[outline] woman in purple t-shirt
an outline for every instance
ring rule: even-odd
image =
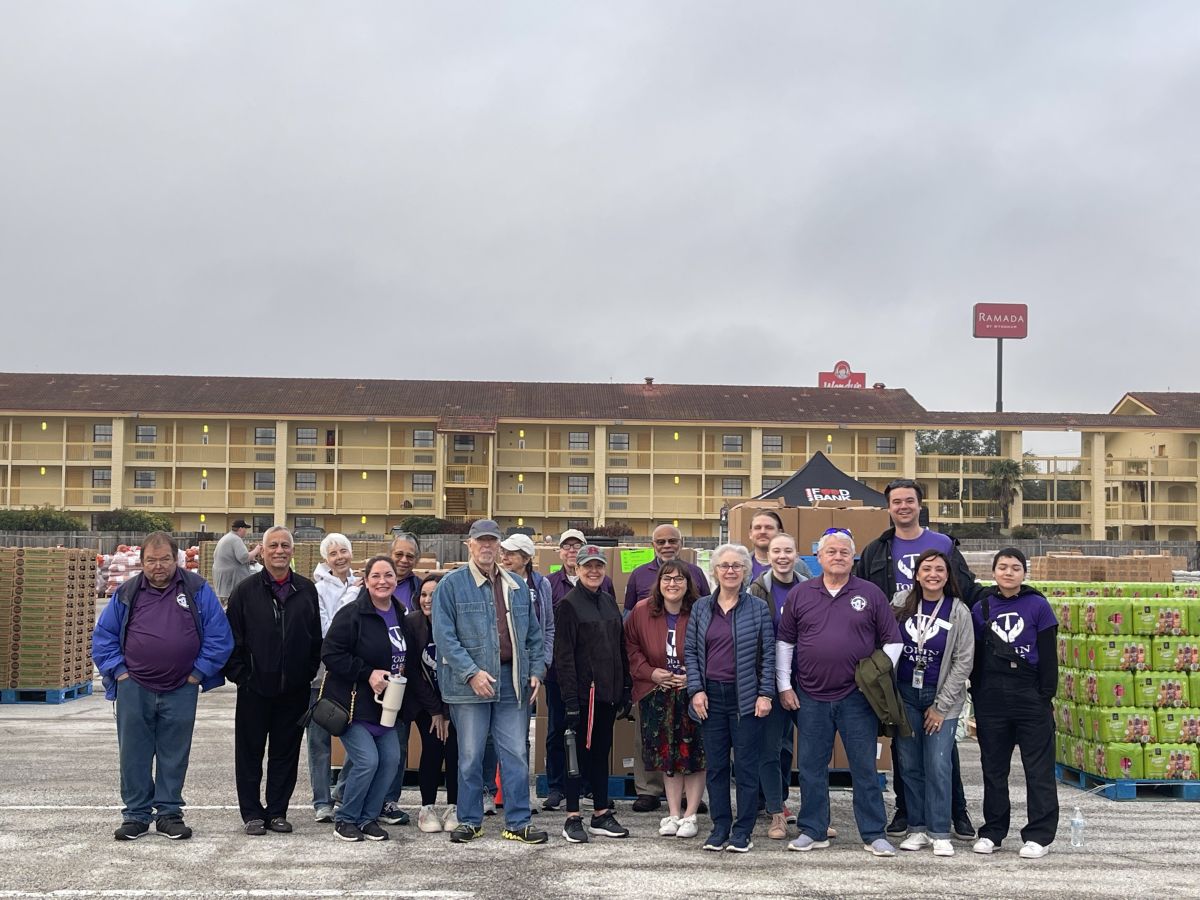
[[[898,687],[913,734],[897,740],[910,834],[900,845],[901,850],[917,851],[932,845],[934,856],[954,856],[951,838],[952,756],[958,720],[966,697],[966,688],[974,657],[974,632],[969,610],[958,598],[959,591],[947,553],[932,548],[920,554],[913,565],[914,583],[896,614],[904,644],[897,669]]]
[[[1024,585],[1026,561],[1022,551],[1008,547],[999,551],[992,560],[996,585],[987,591],[972,610],[976,637],[975,663],[971,681],[984,783],[983,811],[985,819],[973,851],[986,855],[996,851],[1008,833],[1010,821],[1008,779],[1014,746],[1019,746],[1026,779],[1028,823],[1021,831],[1021,858],[1036,859],[1045,856],[1058,828],[1059,810],[1054,765],[1054,719],[1050,702],[1056,693],[1058,676],[1056,648],[1057,622],[1047,599],[1034,588]]]

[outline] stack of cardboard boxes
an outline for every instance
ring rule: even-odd
[[[87,550],[38,548],[20,549],[0,549],[0,687],[37,690],[75,687],[92,681],[91,637],[96,615],[95,554]]]
[[[1186,559],[1163,554],[1151,555],[1137,554],[1123,557],[1085,556],[1080,553],[1056,553],[1030,560],[1030,579],[1036,581],[1099,582],[1171,582],[1173,570],[1186,568]]]
[[[1049,586],[1047,592],[1059,622],[1058,657],[1061,667],[1059,692],[1055,702],[1058,762],[1079,770],[1109,779],[1194,780],[1198,777],[1198,743],[1200,739],[1200,605],[1192,585],[1155,585],[1153,592],[1142,586],[1091,585]]]

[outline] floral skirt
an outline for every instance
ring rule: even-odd
[[[688,774],[705,771],[706,763],[699,725],[690,716],[688,710],[688,698],[686,690],[655,690],[639,701],[644,766],[647,771],[661,771],[667,774]]]

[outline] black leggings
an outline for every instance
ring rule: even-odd
[[[448,805],[456,805],[458,789],[458,748],[456,732],[451,723],[447,739],[444,743],[431,731],[432,718],[428,712],[420,712],[415,722],[422,744],[418,775],[422,806],[435,803],[444,763]]]
[[[610,805],[608,793],[609,781],[609,758],[617,705],[596,701],[591,733],[591,748],[586,747],[588,730],[587,709],[583,710],[576,741],[580,775],[576,778],[567,776],[565,780],[566,809],[568,813],[578,813],[581,790],[584,786],[591,791],[595,810],[607,809]]]

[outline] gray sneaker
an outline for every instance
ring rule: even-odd
[[[328,824],[334,822],[334,809],[332,805],[322,805],[315,808],[314,819],[315,822]]]
[[[824,849],[830,847],[829,840],[824,840],[818,841],[805,834],[801,834],[787,845],[788,851],[794,851],[805,852],[817,849]]]
[[[864,844],[864,850],[877,857],[893,857],[897,854],[895,848],[886,839],[880,838],[869,844]]]

